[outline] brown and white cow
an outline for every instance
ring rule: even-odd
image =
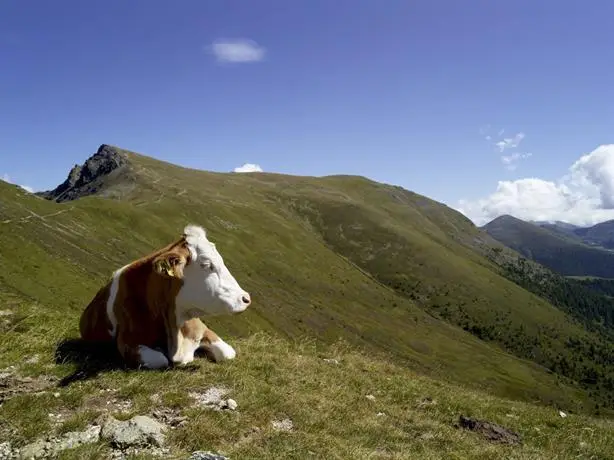
[[[216,362],[236,357],[235,350],[204,325],[198,316],[208,316],[241,313],[251,304],[250,295],[241,287],[225,265],[222,257],[213,243],[208,240],[205,230],[199,226],[187,225],[179,240],[115,271],[107,284],[100,289],[82,314],[80,321],[80,334],[85,341],[116,341],[119,352],[128,365],[159,368],[191,362],[197,349],[207,350]]]

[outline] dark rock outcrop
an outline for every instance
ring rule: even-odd
[[[523,444],[520,435],[506,428],[491,422],[472,418],[461,415],[457,426],[461,428],[479,433],[487,439],[492,442],[506,444]]]
[[[94,155],[87,159],[83,165],[75,165],[71,170],[66,180],[53,190],[36,193],[41,197],[58,202],[70,201],[85,196],[97,193],[105,184],[105,179],[115,175],[126,167],[128,161],[124,153],[120,150],[112,146],[102,144]]]

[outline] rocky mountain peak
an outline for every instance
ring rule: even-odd
[[[70,171],[66,180],[53,190],[39,193],[42,197],[59,202],[73,200],[78,198],[96,193],[104,183],[104,179],[116,171],[123,169],[128,163],[127,157],[120,149],[106,144],[101,144],[96,153],[86,160],[83,165],[74,165]]]

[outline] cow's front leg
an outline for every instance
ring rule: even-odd
[[[204,350],[213,358],[216,363],[225,360],[230,360],[236,358],[236,352],[233,347],[228,344],[218,336],[215,332],[208,328],[205,329],[199,348]]]
[[[192,362],[194,359],[194,354],[200,344],[199,342],[194,340],[188,336],[185,336],[182,330],[176,327],[170,327],[167,331],[168,337],[167,335],[168,352],[172,362],[175,365],[183,365]]]

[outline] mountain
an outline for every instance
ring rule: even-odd
[[[600,246],[609,249],[614,249],[614,220],[606,221],[587,228],[578,228],[574,230],[574,233],[586,243],[592,245]]]
[[[557,233],[572,237],[576,241],[585,243],[590,246],[595,246],[607,249],[614,249],[614,220],[610,220],[588,227],[583,227],[559,221],[553,222],[540,222],[536,221],[532,223]]]
[[[126,158],[120,149],[103,144],[99,148],[96,153],[86,160],[83,165],[74,165],[70,171],[66,180],[56,188],[50,191],[40,192],[36,195],[59,202],[63,202],[90,195],[97,194],[104,196],[105,191],[113,188],[117,188],[126,179],[126,175],[121,175],[126,169]],[[117,179],[116,183],[112,182]]]
[[[22,362],[24,354],[41,356],[39,364],[22,364],[33,373],[49,369],[61,341],[78,335],[78,316],[112,270],[175,239],[188,221],[205,227],[238,280],[252,295],[253,307],[243,315],[209,321],[212,328],[231,343],[244,343],[256,334],[268,334],[276,340],[311,340],[316,346],[327,347],[343,341],[371,356],[410,369],[437,381],[503,397],[587,412],[607,412],[614,404],[614,351],[608,314],[581,303],[585,291],[556,277],[546,285],[536,280],[544,268],[524,260],[453,209],[416,193],[356,176],[303,177],[268,173],[217,173],[186,168],[110,145],[103,145],[81,166],[73,167],[67,180],[56,189],[35,195],[0,181],[0,245],[0,299],[7,309],[0,336],[0,368]],[[141,384],[128,374],[101,374],[65,393],[69,407],[90,407],[70,391],[85,391],[109,381],[120,386],[123,395],[142,395],[142,388],[164,387],[172,378],[187,384],[189,376],[154,373]],[[250,371],[279,389],[289,377],[277,376],[274,361],[251,363]],[[77,364],[62,362],[52,369],[60,377],[81,376]],[[574,295],[550,296],[551,287]],[[252,359],[240,351],[238,360]],[[172,393],[169,400],[185,396]]]
[[[614,278],[614,253],[599,247],[593,247],[585,244],[583,234],[586,229],[577,228],[571,229],[556,225],[543,224],[537,225],[507,215],[503,215],[486,224],[483,228],[488,234],[501,243],[528,258],[566,276],[590,276],[608,278]],[[596,231],[584,234],[596,234],[603,237],[607,231]]]
[[[574,232],[577,230],[582,228],[569,223],[560,221],[551,222],[543,221],[530,221],[529,223],[534,224],[558,234],[562,236],[569,237],[578,242],[582,242],[582,239]]]

